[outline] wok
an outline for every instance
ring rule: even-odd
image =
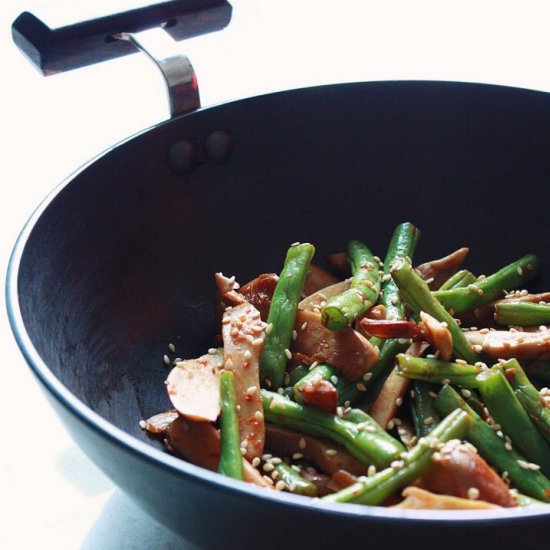
[[[162,385],[167,373],[162,358],[169,342],[175,343],[179,357],[194,357],[210,347],[215,334],[212,273],[222,271],[245,281],[262,272],[279,270],[288,244],[297,240],[316,243],[318,263],[326,254],[342,248],[350,237],[362,238],[382,255],[394,226],[409,219],[424,232],[418,251],[418,261],[442,255],[463,244],[471,246],[470,265],[478,272],[489,272],[531,250],[549,263],[550,245],[544,238],[546,204],[543,199],[550,176],[548,148],[550,97],[547,93],[488,85],[448,82],[366,82],[301,89],[245,99],[176,116],[116,145],[80,169],[47,197],[25,226],[13,251],[7,281],[8,313],[20,349],[74,439],[107,475],[154,517],[200,546],[228,548],[339,545],[364,546],[366,540],[396,548],[427,547],[470,548],[517,542],[528,532],[533,541],[550,534],[550,512],[545,508],[476,512],[407,511],[351,505],[322,505],[298,496],[267,492],[198,468],[166,453],[161,443],[148,437],[138,426],[139,420],[170,407]]]

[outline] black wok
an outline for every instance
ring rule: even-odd
[[[11,325],[23,354],[75,440],[104,472],[153,516],[204,548],[293,547],[365,546],[366,541],[394,548],[428,547],[469,548],[517,543],[527,532],[532,541],[550,535],[550,510],[533,508],[480,513],[408,511],[347,505],[324,505],[296,496],[262,491],[196,467],[167,454],[159,442],[148,437],[138,426],[139,420],[170,406],[162,386],[167,372],[162,359],[169,342],[175,343],[179,357],[194,357],[210,346],[214,334],[213,273],[220,270],[244,281],[261,272],[279,270],[288,244],[295,241],[315,242],[320,263],[326,253],[341,249],[350,237],[362,238],[382,255],[394,226],[405,219],[414,222],[424,232],[418,250],[418,261],[441,255],[464,244],[471,246],[470,265],[478,272],[489,272],[527,252],[537,252],[546,266],[550,261],[545,202],[549,170],[550,95],[541,92],[486,85],[444,82],[369,82],[302,89],[243,100],[190,113],[155,126],[114,147],[79,170],[48,196],[23,230],[13,252],[6,286]],[[180,150],[193,152],[193,162],[178,164]]]

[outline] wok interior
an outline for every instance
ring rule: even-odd
[[[527,252],[540,254],[546,274],[550,256],[546,230],[546,190],[550,175],[547,132],[550,127],[550,101],[547,94],[487,86],[443,83],[374,83],[322,87],[261,97],[209,109],[168,122],[113,149],[80,172],[56,195],[36,223],[25,246],[19,273],[19,298],[25,326],[36,349],[54,374],[88,406],[122,429],[156,446],[138,427],[138,420],[170,406],[162,385],[168,371],[162,359],[172,342],[178,357],[201,355],[214,342],[214,271],[222,271],[243,283],[260,272],[279,271],[288,245],[295,241],[310,241],[318,247],[315,262],[322,264],[326,253],[342,250],[350,238],[360,238],[382,257],[394,227],[401,221],[412,221],[423,232],[417,251],[418,261],[440,256],[464,244],[471,247],[468,267],[485,274]],[[173,174],[168,163],[168,148],[177,140],[189,139],[200,149],[207,135],[220,128],[229,132],[233,146],[232,158],[222,164],[204,162],[187,175]]]

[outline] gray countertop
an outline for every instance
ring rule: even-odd
[[[294,1],[234,0],[233,20],[225,32],[189,40],[181,46],[196,67],[204,106],[273,90],[330,82],[365,80],[422,79],[451,80],[498,83],[550,91],[550,34],[546,31],[550,9],[545,2],[448,2]],[[0,218],[3,230],[0,261],[3,274],[17,234],[34,208],[51,189],[78,166],[122,138],[168,117],[164,87],[156,70],[143,56],[136,55],[49,78],[42,78],[12,46],[9,27],[19,12],[40,2],[5,0],[0,7],[0,33],[3,75],[0,128],[2,139]],[[7,426],[0,455],[0,483],[4,508],[1,517],[0,548],[127,549],[188,547],[185,542],[144,514],[111,483],[78,449],[62,427],[25,364],[12,337],[2,301],[0,318],[2,361],[0,411]]]

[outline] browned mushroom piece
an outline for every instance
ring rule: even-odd
[[[451,510],[486,509],[491,509],[498,508],[500,506],[483,501],[446,495],[436,494],[414,486],[409,486],[403,490],[402,495],[405,499],[392,507],[394,508],[411,509]]]
[[[314,361],[325,362],[339,369],[347,379],[354,381],[360,379],[372,366],[378,360],[379,350],[370,344],[364,336],[350,327],[337,331],[328,330],[321,322],[321,314],[310,311],[298,310],[295,323],[296,337],[291,346],[291,352],[296,352],[311,357]]]
[[[439,321],[424,311],[420,311],[420,316],[425,334],[427,340],[436,351],[439,359],[443,361],[448,361],[452,355],[453,349],[453,341],[452,336],[447,326],[447,323]]]
[[[458,440],[450,440],[432,456],[433,467],[422,477],[422,486],[430,491],[463,498],[477,499],[505,507],[514,507],[516,503],[504,481],[486,462],[471,445],[462,443]]]
[[[550,359],[550,329],[546,328],[543,330],[538,330],[534,332],[527,331],[505,330],[491,330],[487,329],[475,330],[471,330],[464,333],[468,341],[481,352],[493,359],[497,359],[501,358],[506,359],[510,358],[527,359]]]
[[[436,290],[450,277],[459,270],[463,262],[469,251],[468,247],[463,247],[442,258],[424,263],[415,268],[422,278],[427,281],[431,290]]]
[[[222,330],[224,361],[224,368],[233,372],[234,376],[241,443],[241,447],[246,450],[244,455],[249,461],[262,454],[265,441],[265,434],[262,401],[260,393],[259,368],[259,359],[264,346],[265,334],[265,323],[261,320],[259,311],[248,302],[226,309],[222,321]]]
[[[312,263],[309,267],[302,293],[304,297],[306,297],[322,289],[340,282],[340,279],[328,271]]]

